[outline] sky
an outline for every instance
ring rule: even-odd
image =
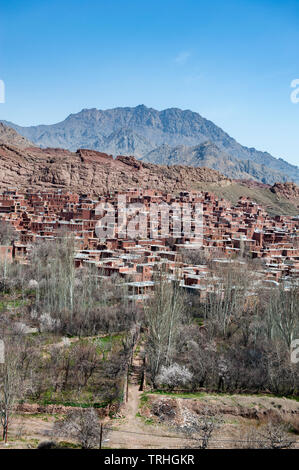
[[[53,124],[84,108],[97,108],[101,109],[142,104],[159,110],[174,107],[196,111],[222,128],[243,145],[266,151],[299,166],[299,103],[291,102],[292,82],[299,78],[299,0],[213,0],[93,0],[0,0],[0,79],[5,85],[5,102],[0,104],[0,118],[22,125]]]

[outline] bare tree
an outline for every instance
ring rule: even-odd
[[[206,265],[208,261],[208,256],[207,252],[203,249],[199,249],[193,250],[195,249],[191,249],[187,250],[182,251],[182,259],[183,263],[190,265]]]
[[[228,338],[240,328],[240,319],[243,317],[244,309],[247,310],[247,305],[246,300],[248,295],[249,281],[250,274],[245,263],[231,263],[214,272],[214,278],[212,281],[212,289],[209,290],[204,308],[204,312],[205,320],[208,320],[210,331],[212,335],[219,334],[224,338]]]
[[[4,339],[5,349],[5,360],[3,364],[0,364],[0,411],[2,431],[2,437],[6,444],[7,441],[9,428],[11,419],[16,407],[18,399],[22,397],[25,391],[25,385],[26,381],[22,380],[20,367],[21,347],[20,343],[21,339],[21,335],[15,335],[14,337],[8,336]]]
[[[292,342],[296,337],[296,334],[299,334],[299,288],[293,288],[289,290],[280,289],[273,291],[267,306],[267,317],[268,321],[272,327],[272,339],[276,333],[283,341],[289,350]]]
[[[283,423],[275,423],[270,421],[265,425],[262,426],[260,430],[252,427],[245,432],[240,435],[240,442],[236,443],[236,447],[239,447],[253,449],[287,449],[292,447],[296,441],[288,432],[287,426]]]
[[[74,238],[71,236],[65,236],[49,242],[42,242],[36,246],[31,255],[31,259],[35,272],[34,278],[37,280],[39,287],[36,298],[37,308],[44,313],[55,314],[65,310],[69,312],[70,320],[71,321],[74,308],[75,278],[75,270],[74,257],[75,249]]]
[[[11,245],[14,241],[18,239],[18,235],[12,224],[2,219],[0,219],[0,245]]]
[[[94,408],[79,408],[69,412],[64,420],[55,422],[53,434],[57,437],[60,436],[74,439],[79,442],[83,449],[99,448],[101,440],[103,436],[101,434],[103,430],[99,421],[98,414]]]
[[[206,406],[202,408],[199,416],[194,415],[189,412],[185,411],[185,425],[181,429],[187,436],[191,443],[191,447],[201,449],[207,449],[214,434],[217,429],[219,428],[223,421],[222,417],[209,407]]]
[[[184,298],[178,285],[177,281],[171,282],[163,271],[159,271],[155,279],[155,289],[154,294],[145,305],[145,317],[147,329],[146,348],[147,363],[153,385],[156,386],[156,379],[162,365],[170,365],[173,356],[175,352],[178,331],[185,309]]]
[[[291,448],[295,442],[294,438],[290,437],[287,427],[281,423],[277,424],[275,423],[269,422],[262,431],[261,430],[258,434],[263,442],[264,439],[263,447],[273,449],[284,449]]]

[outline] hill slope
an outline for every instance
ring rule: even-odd
[[[119,156],[115,159],[110,155],[90,150],[81,149],[76,152],[60,149],[45,149],[35,148],[21,149],[5,144],[0,144],[0,191],[13,187],[23,190],[37,191],[59,189],[71,191],[84,194],[88,193],[98,195],[115,190],[126,190],[133,187],[158,190],[176,193],[182,190],[197,190],[214,192],[217,196],[236,202],[240,196],[247,196],[263,206],[272,214],[297,215],[299,211],[299,197],[286,198],[281,189],[279,193],[269,185],[238,182],[227,178],[215,170],[176,165],[172,166],[162,166],[139,161],[133,157]]]
[[[7,126],[0,122],[0,144],[4,143],[16,146],[20,148],[25,148],[34,146],[32,143],[17,132],[12,128]]]
[[[188,188],[197,188],[200,182],[208,182],[220,185],[230,184],[230,180],[216,171],[206,168],[198,168],[179,166],[168,167],[140,162],[133,157],[120,156],[115,159],[110,155],[90,150],[81,149],[74,153],[67,150],[57,149],[43,149],[33,148],[22,150],[12,146],[1,144],[0,149],[0,189],[5,189],[12,186],[22,189],[42,190],[59,188],[80,193],[102,194],[111,190],[124,189],[135,187],[164,190],[174,192]]]

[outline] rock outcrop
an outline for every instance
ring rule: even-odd
[[[271,191],[279,196],[281,196],[289,200],[295,204],[296,204],[299,209],[299,186],[294,183],[290,182],[285,182],[287,183],[276,183],[271,187]]]
[[[5,144],[16,146],[16,147],[21,148],[33,147],[35,145],[18,133],[12,128],[7,126],[0,122],[0,144],[4,143]]]
[[[229,185],[232,181],[213,169],[181,166],[163,166],[141,162],[132,157],[125,157],[119,156],[115,159],[110,155],[95,151],[85,149],[81,149],[76,152],[60,149],[42,149],[33,147],[23,150],[3,143],[0,147],[0,190],[15,187],[23,190],[30,189],[34,191],[49,189],[63,189],[79,193],[85,193],[102,194],[108,191],[137,187],[151,189],[157,189],[172,192],[183,190],[197,189],[201,182],[218,184],[222,186]]]

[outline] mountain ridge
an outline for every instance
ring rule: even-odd
[[[285,175],[273,169],[265,180],[264,175],[267,170],[264,165],[260,165],[250,160],[240,160],[219,149],[216,144],[208,141],[193,147],[182,146],[172,147],[165,144],[153,150],[140,159],[140,160],[165,165],[180,164],[181,158],[187,166],[201,166],[211,168],[219,171],[230,178],[237,179],[253,179],[264,183],[273,184],[276,182],[286,182]]]
[[[299,182],[299,168],[280,158],[276,158],[266,152],[243,146],[219,127],[199,114],[190,110],[182,110],[178,108],[170,108],[160,111],[141,105],[135,107],[120,107],[103,110],[94,108],[88,109],[86,108],[77,113],[70,114],[66,119],[56,124],[24,127],[11,123],[4,122],[12,127],[25,137],[42,147],[55,147],[66,148],[74,152],[77,148],[88,148],[117,155],[121,153],[129,156],[133,153],[136,157],[144,159],[151,152],[165,144],[175,148],[181,145],[185,147],[193,147],[208,141],[216,145],[219,150],[219,158],[223,151],[235,162],[236,168],[241,165],[239,161],[252,161],[254,165],[250,170],[249,177],[256,179],[254,173],[258,173],[258,180],[271,184],[276,181],[284,182],[289,181]],[[182,158],[181,164],[185,163]],[[264,176],[260,175],[265,172]]]

